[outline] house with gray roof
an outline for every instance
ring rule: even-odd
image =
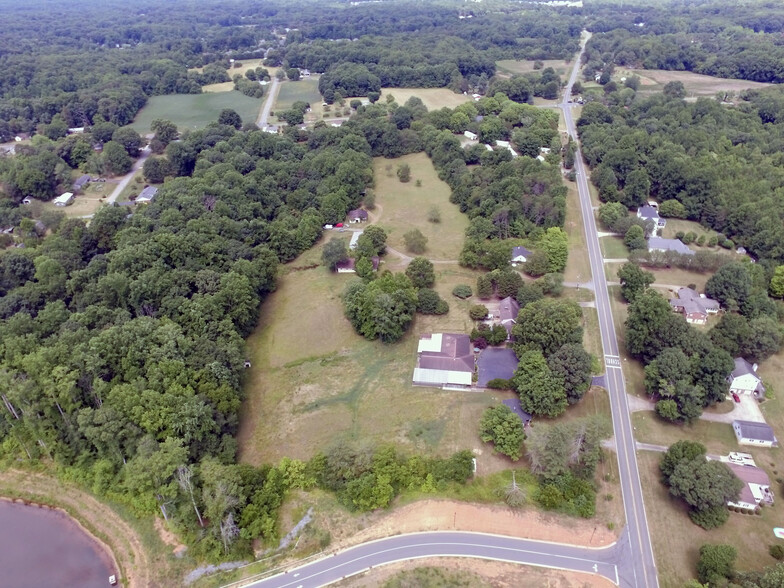
[[[511,297],[503,298],[499,303],[498,318],[499,323],[507,330],[507,340],[511,339],[511,331],[514,324],[516,324],[517,317],[520,309],[519,305],[515,299]]]
[[[684,255],[693,255],[696,253],[678,239],[667,239],[653,236],[648,239],[648,248],[649,252],[657,251],[666,252],[670,251]]]
[[[676,297],[669,300],[670,305],[674,311],[683,314],[688,322],[694,324],[707,324],[708,314],[717,314],[720,308],[718,301],[709,298],[690,288],[680,288]]]
[[[157,194],[158,188],[150,186],[146,186],[135,200],[136,204],[148,203],[152,202],[155,198]]]
[[[413,384],[422,386],[441,387],[445,389],[469,389],[472,383],[475,366],[475,358],[469,336],[464,334],[435,333],[421,337],[418,346],[417,362],[413,375]]]
[[[757,372],[758,365],[751,363],[741,357],[734,359],[735,367],[727,378],[730,388],[730,392],[740,394],[752,395],[758,398],[763,397],[765,393],[765,388]]]
[[[763,422],[756,422],[739,420],[735,420],[732,424],[738,443],[742,445],[749,445],[761,447],[775,447],[779,445],[772,428],[767,424]]]
[[[652,222],[655,229],[657,230],[666,226],[666,219],[660,217],[657,209],[649,205],[641,206],[637,211],[637,217],[647,222]]]
[[[532,254],[532,252],[526,248],[522,246],[516,246],[512,248],[510,261],[511,261],[512,266],[516,266],[519,263],[525,263]]]
[[[76,193],[84,189],[91,180],[90,174],[86,174],[79,177],[74,183],[72,188],[74,193]]]
[[[348,212],[348,219],[350,223],[360,223],[368,220],[368,212],[363,209],[356,209]]]

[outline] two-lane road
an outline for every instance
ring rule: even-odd
[[[309,564],[247,585],[253,588],[313,588],[323,586],[381,565],[402,561],[432,557],[466,557],[508,562],[551,568],[578,571],[602,576],[617,584],[619,580],[618,568],[615,563],[619,558],[619,545],[614,545],[599,549],[595,549],[526,540],[502,536],[462,532],[430,532],[402,535],[365,543]]]
[[[590,263],[595,289],[595,300],[605,358],[607,387],[610,399],[623,499],[627,526],[624,533],[628,543],[629,565],[622,568],[629,571],[629,575],[622,574],[621,585],[637,588],[658,588],[658,580],[643,499],[634,438],[619,350],[611,308],[603,258],[599,243],[587,178],[586,168],[579,149],[575,156],[576,179]],[[570,77],[561,105],[568,134],[577,141],[576,126],[572,116],[571,89],[578,75],[582,54],[581,50]]]

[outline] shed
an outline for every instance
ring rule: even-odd
[[[737,420],[733,421],[733,429],[739,444],[744,445],[750,445],[762,447],[773,447],[779,445],[772,428],[765,423]]]
[[[70,192],[66,192],[61,195],[55,198],[53,202],[55,206],[59,206],[62,207],[67,206],[73,203],[74,198],[74,194]]]
[[[150,186],[146,186],[139,195],[136,199],[136,204],[147,203],[152,202],[155,198],[157,194],[158,188]]]
[[[348,219],[350,223],[360,223],[368,220],[368,211],[361,209],[355,209],[348,212]]]
[[[517,246],[512,248],[511,257],[510,261],[514,267],[519,263],[525,263],[532,254],[532,252],[526,248],[522,246]]]

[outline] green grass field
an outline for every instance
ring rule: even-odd
[[[278,93],[276,103],[272,106],[274,112],[290,109],[294,102],[301,101],[311,104],[313,112],[321,112],[322,97],[318,90],[318,79],[308,78],[310,79],[302,79],[296,82],[288,81],[281,83]]]
[[[382,88],[381,102],[386,101],[386,95],[393,95],[397,104],[402,105],[412,96],[416,96],[421,99],[428,110],[436,110],[444,107],[453,108],[459,105],[472,100],[471,96],[456,93],[447,88]]]
[[[628,256],[629,252],[621,237],[611,236],[606,236],[599,239],[603,257],[609,259],[616,259],[625,258]]]
[[[138,114],[131,127],[142,134],[150,132],[150,123],[156,119],[165,119],[174,122],[179,130],[204,128],[208,123],[216,121],[221,110],[227,108],[235,110],[241,117],[243,121],[255,121],[263,104],[263,100],[248,97],[236,91],[225,92],[179,95],[157,96],[150,98],[145,106]]]
[[[537,71],[541,72],[541,70],[534,70],[535,61],[531,60],[501,60],[496,62],[497,67],[499,72],[510,75],[513,74],[520,74],[529,73]],[[571,69],[572,64],[561,60],[542,60],[543,64],[543,68],[552,67],[558,75],[562,77],[566,76]]]
[[[375,214],[380,216],[379,225],[387,231],[389,246],[405,253],[403,234],[417,227],[428,239],[425,256],[434,260],[457,260],[463,244],[465,230],[468,225],[468,217],[459,211],[459,207],[449,202],[451,192],[449,186],[439,179],[430,159],[423,153],[416,153],[396,159],[374,158],[374,171],[377,208]],[[401,184],[395,172],[401,163],[407,163],[411,169],[411,181]],[[437,206],[441,214],[441,223],[431,223],[426,218],[428,210]],[[417,180],[421,180],[421,186],[416,185]]]
[[[733,92],[737,94],[741,90],[753,88],[762,88],[772,85],[764,83],[735,79],[730,79],[708,76],[685,71],[649,70],[641,70],[618,68],[614,72],[613,79],[620,83],[620,78],[635,75],[641,77],[641,84],[638,92],[643,95],[661,92],[664,87],[668,82],[679,81],[683,83],[687,94],[687,99],[694,99],[701,96],[713,97],[719,92]]]

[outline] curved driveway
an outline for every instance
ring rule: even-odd
[[[586,548],[493,535],[463,532],[429,532],[402,535],[365,543],[314,562],[248,585],[254,588],[312,588],[327,585],[378,566],[395,562],[430,557],[469,557],[583,572],[602,576],[616,584],[620,581],[616,562],[623,558],[619,544],[599,549]]]

